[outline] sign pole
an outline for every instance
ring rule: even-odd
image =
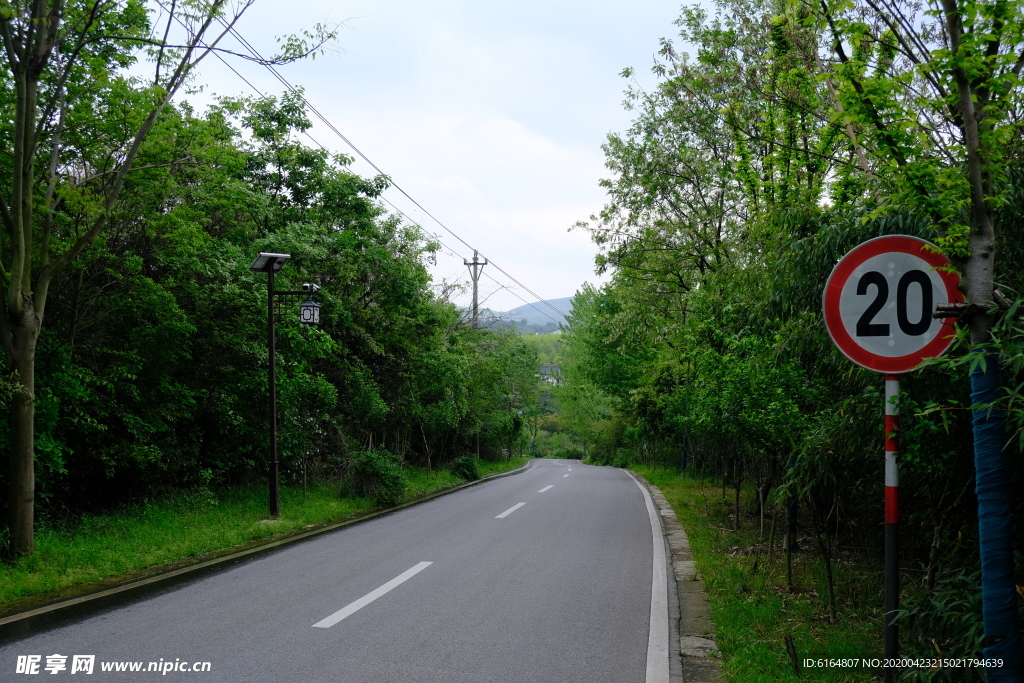
[[[899,415],[899,376],[894,374],[885,374],[885,546],[884,575],[885,609],[885,656],[887,660],[896,660],[899,651],[898,634],[898,626],[893,622],[899,609],[899,564],[898,560],[899,538],[898,466],[895,455],[899,449],[898,437]],[[892,683],[897,669],[891,666],[884,669],[884,679],[886,683]]]

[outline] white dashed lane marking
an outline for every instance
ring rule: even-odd
[[[426,561],[418,564],[376,589],[313,625],[316,628],[329,628],[381,597],[417,574],[433,563]]]
[[[495,517],[496,519],[500,519],[504,518],[521,507],[525,505],[525,502],[520,502]]]

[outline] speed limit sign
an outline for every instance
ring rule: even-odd
[[[931,243],[915,237],[898,235],[879,237],[863,243],[846,254],[835,267],[827,281],[823,298],[824,319],[830,336],[840,351],[852,361],[868,369],[889,374],[911,372],[923,359],[941,356],[953,341],[952,319],[932,319],[936,304],[964,301],[957,287],[959,277],[943,268],[950,263]]]
[[[834,268],[826,283],[823,299],[824,317],[829,334],[840,351],[854,362],[870,370],[885,373],[885,572],[885,656],[887,662],[898,661],[899,639],[895,617],[899,611],[899,491],[897,454],[899,450],[899,374],[911,371],[924,359],[941,356],[953,342],[953,319],[933,319],[936,304],[962,302],[962,297],[957,288],[959,278],[945,268],[950,263],[932,244],[919,238],[897,235],[876,238],[861,244],[846,254]],[[888,665],[884,674],[887,681],[892,680],[896,669]]]

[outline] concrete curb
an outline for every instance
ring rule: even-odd
[[[533,460],[514,470],[488,475],[478,480],[439,490],[394,507],[370,512],[358,517],[339,522],[327,523],[311,530],[292,530],[281,535],[269,537],[238,546],[214,551],[183,559],[169,565],[161,565],[118,577],[113,577],[87,584],[71,587],[49,594],[38,595],[11,602],[4,608],[0,608],[0,627],[6,626],[75,606],[110,597],[123,592],[149,587],[221,564],[297,542],[308,538],[389,514],[473,486],[526,471],[534,464]],[[0,639],[3,639],[4,629],[0,628]]]
[[[676,582],[680,617],[678,626],[682,679],[683,683],[725,683],[719,659],[715,658],[717,647],[714,639],[715,629],[710,616],[710,610],[691,551],[687,535],[670,504],[656,487],[634,473],[637,478],[646,485],[661,515]]]

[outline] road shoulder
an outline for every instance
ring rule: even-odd
[[[725,679],[717,655],[718,651],[714,640],[715,628],[710,616],[710,608],[691,552],[688,538],[673,509],[659,489],[637,475],[633,473],[648,489],[661,517],[670,555],[678,600],[678,611],[679,669],[673,666],[673,680],[678,680],[682,683],[724,683]],[[680,678],[676,679],[676,671],[681,671]]]

